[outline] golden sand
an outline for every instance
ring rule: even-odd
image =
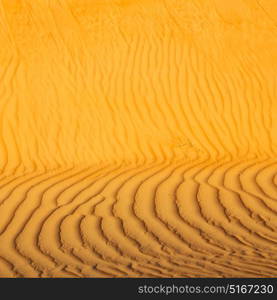
[[[4,0],[0,0],[0,277],[256,277],[277,277],[277,0]]]

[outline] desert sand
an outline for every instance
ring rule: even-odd
[[[277,277],[277,21],[277,1],[271,0],[0,0],[0,277]]]

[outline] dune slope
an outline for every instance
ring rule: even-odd
[[[277,2],[269,0],[36,0],[0,0],[0,277],[273,277],[277,276],[277,22]]]

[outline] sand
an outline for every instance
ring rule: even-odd
[[[0,277],[277,277],[277,1],[271,0],[0,0]]]

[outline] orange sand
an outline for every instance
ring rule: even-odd
[[[277,277],[277,1],[272,0],[5,0],[0,1],[0,271],[2,277],[203,277]]]

